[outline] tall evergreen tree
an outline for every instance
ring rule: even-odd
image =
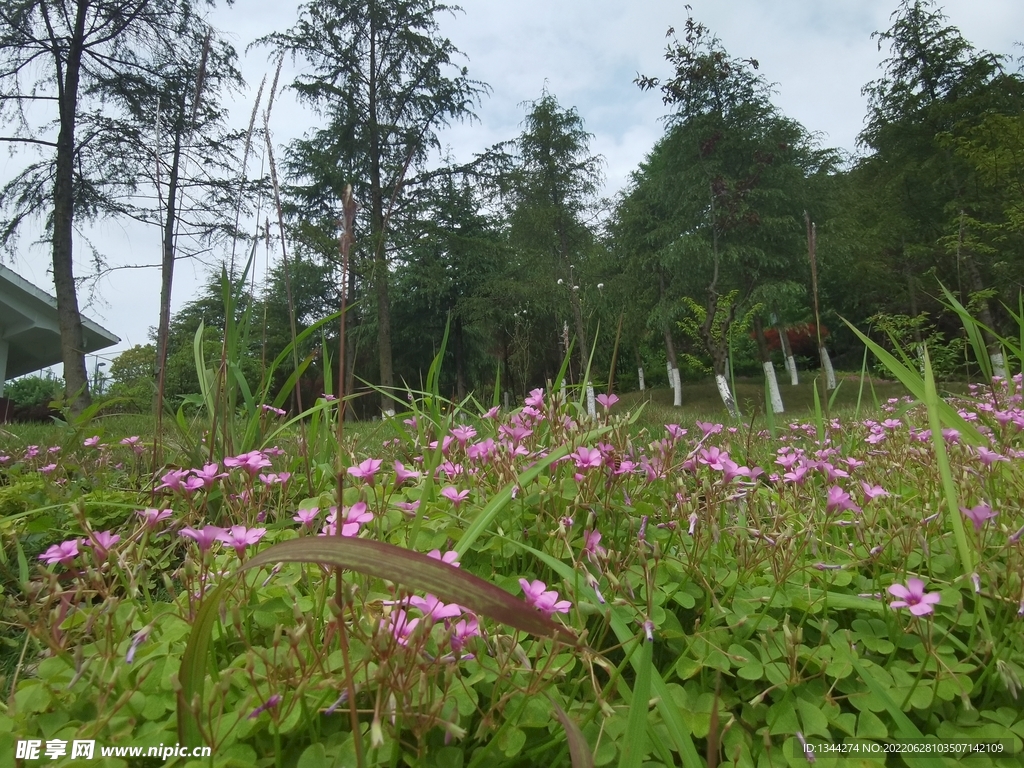
[[[580,294],[586,287],[587,262],[596,241],[591,222],[594,218],[597,192],[602,179],[602,158],[591,154],[589,144],[592,138],[576,108],[563,108],[552,94],[545,91],[539,99],[529,104],[523,132],[511,145],[510,169],[503,182],[508,209],[510,246],[519,262],[518,280],[532,298],[533,309],[551,317],[560,324],[571,320],[577,354],[577,370],[581,376],[591,352]]]
[[[437,15],[457,9],[431,0],[314,0],[301,7],[298,22],[288,31],[270,35],[259,42],[304,61],[305,68],[292,85],[299,98],[324,118],[326,124],[290,146],[287,165],[296,184],[291,189],[294,201],[333,233],[345,185],[351,183],[361,207],[355,269],[369,281],[376,309],[379,385],[386,394],[394,385],[391,303],[392,261],[400,256],[403,211],[414,197],[433,151],[439,147],[437,131],[454,120],[472,119],[472,107],[486,87],[469,79],[467,70],[454,64],[459,52],[449,40],[439,35]],[[382,410],[394,410],[390,396],[382,394]]]

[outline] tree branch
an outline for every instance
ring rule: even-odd
[[[44,140],[32,138],[10,137],[0,137],[0,142],[20,142],[36,144],[53,147],[57,147],[57,143]]]

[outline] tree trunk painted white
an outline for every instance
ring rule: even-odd
[[[1001,352],[990,353],[990,355],[993,377],[997,378],[1006,379],[1007,375],[1004,358]]]
[[[504,407],[507,411],[510,406],[510,395],[507,389],[503,394]]]
[[[596,419],[596,413],[595,392],[592,383],[588,382],[586,387],[587,409],[589,417],[592,419]]]
[[[639,389],[641,392],[645,391],[645,385],[644,372],[642,367],[638,367],[638,371],[639,385]]]
[[[738,412],[736,403],[731,392],[727,378],[721,374],[717,374],[715,377],[720,396],[729,413],[731,418],[738,419]]]
[[[682,395],[681,380],[678,368],[672,368],[672,376],[673,392],[674,396],[673,401],[674,407],[682,407]]]
[[[796,387],[799,383],[799,375],[795,359],[792,355],[786,356],[786,367],[789,373],[791,385]]]
[[[826,387],[828,390],[832,390],[836,389],[837,385],[835,374],[831,361],[826,348],[823,346],[819,348],[821,360],[826,376]]]
[[[780,392],[775,370],[773,364],[769,361],[763,363],[763,367],[769,387],[769,391],[772,408],[774,413],[784,413],[784,407]]]
[[[926,376],[925,375],[925,364],[924,345],[922,344],[917,347],[917,355],[919,366],[919,371],[922,377]]]

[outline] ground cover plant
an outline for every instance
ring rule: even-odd
[[[340,474],[332,424],[338,401],[322,396],[301,423],[271,404],[240,407],[234,431],[216,417],[223,379],[207,377],[210,418],[191,426],[204,439],[181,443],[154,474],[147,438],[69,427],[58,444],[8,445],[0,452],[5,702],[0,709],[0,754],[14,754],[17,740],[38,739],[48,764],[72,763],[69,744],[91,738],[101,745],[209,745],[211,757],[176,764],[306,766],[407,765],[831,765],[839,760],[821,746],[926,738],[984,745],[976,765],[1019,765],[1024,727],[1018,696],[1024,679],[1024,581],[1022,577],[1024,418],[1021,376],[976,387],[959,399],[939,400],[928,366],[924,379],[892,360],[913,397],[890,398],[869,416],[828,414],[824,402],[808,420],[638,426],[638,411],[602,394],[594,418],[573,389],[533,390],[521,407],[508,411],[438,398],[435,370],[425,393],[410,393],[408,411],[379,426],[373,443],[342,442]],[[861,754],[852,764],[946,765],[941,754]]]

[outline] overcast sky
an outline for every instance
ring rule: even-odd
[[[496,143],[516,137],[521,130],[527,102],[537,99],[545,86],[564,107],[575,107],[593,136],[591,150],[605,158],[605,196],[614,196],[662,133],[665,110],[656,92],[641,93],[632,82],[638,72],[661,77],[669,72],[664,56],[667,27],[682,28],[688,12],[679,0],[515,0],[462,0],[463,13],[441,17],[441,30],[465,55],[470,77],[487,83],[492,90],[476,110],[478,121],[450,128],[441,138],[456,159],[466,159]],[[878,76],[885,51],[880,52],[871,32],[887,29],[897,0],[691,0],[693,17],[708,26],[732,56],[758,59],[764,77],[775,85],[777,107],[819,136],[822,144],[853,152],[867,110],[861,87]],[[157,269],[114,272],[100,283],[86,314],[122,338],[122,344],[100,354],[106,360],[133,344],[148,343],[148,330],[158,322],[159,278]],[[232,114],[239,125],[247,123],[256,88],[269,69],[266,50],[243,51],[253,39],[294,24],[297,5],[289,0],[241,0],[211,13],[210,22],[229,38],[243,55],[242,68],[252,90],[237,101]],[[1024,53],[1016,41],[1024,37],[1024,3],[1019,0],[948,0],[942,5],[948,18],[976,48],[1018,56]],[[158,262],[159,232],[112,221],[95,226],[89,236],[111,264]],[[314,120],[285,97],[275,106],[271,128],[278,143],[301,134]],[[46,247],[30,248],[26,247],[12,268],[51,294],[53,290]],[[185,263],[175,271],[174,307],[193,297],[205,267]],[[19,157],[0,156],[0,179],[9,178],[20,166]],[[88,256],[78,244],[77,275],[89,270]]]

